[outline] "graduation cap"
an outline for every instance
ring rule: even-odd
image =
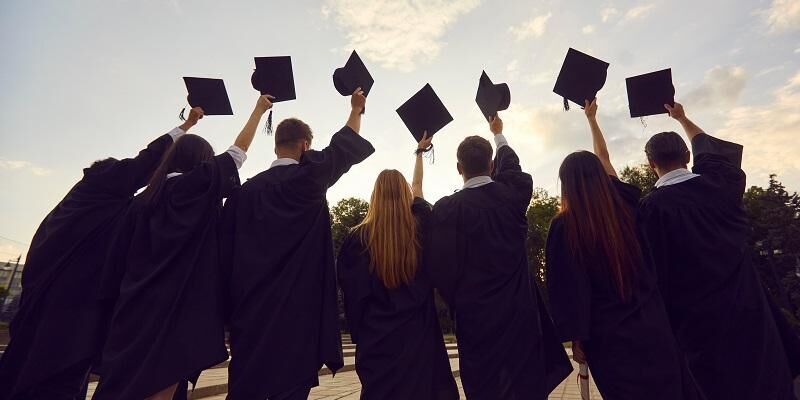
[[[270,101],[274,103],[296,99],[292,67],[290,56],[281,56],[277,57],[254,57],[256,67],[251,77],[251,83],[254,89],[258,90],[263,95],[268,94],[275,97]],[[267,125],[266,127],[268,134],[272,134],[272,111],[271,109],[267,119]]]
[[[396,111],[417,142],[421,141],[426,130],[430,138],[431,137],[454,119],[436,94],[430,84],[427,84],[399,107]]]
[[[494,84],[484,70],[479,80],[478,90],[476,96],[476,102],[487,121],[491,121],[491,118],[496,117],[498,111],[507,109],[510,104],[510,91],[507,83]]]
[[[630,113],[631,117],[640,117],[668,113],[664,106],[666,103],[674,107],[674,98],[675,90],[672,82],[671,69],[666,69],[645,74],[626,78],[626,84]]]
[[[188,92],[187,101],[191,107],[201,107],[206,115],[233,115],[232,109],[223,80],[219,79],[205,78],[183,77]],[[180,114],[180,118],[184,120],[185,107]]]
[[[344,67],[338,68],[334,71],[333,78],[333,82],[336,89],[342,96],[350,96],[356,89],[360,87],[366,97],[374,83],[374,80],[361,59],[354,49]]]
[[[572,48],[569,48],[553,89],[553,92],[564,98],[564,109],[568,111],[569,107],[568,101],[572,101],[582,107],[585,106],[585,100],[592,101],[596,96],[598,91],[604,86],[607,76],[608,63],[581,52]]]

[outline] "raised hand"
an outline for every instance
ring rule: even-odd
[[[585,114],[588,119],[595,119],[598,107],[596,98],[595,98],[590,102],[589,100],[585,100],[585,104],[584,111]]]
[[[364,110],[366,102],[366,98],[362,89],[360,87],[355,90],[351,96],[351,108],[360,112]]]
[[[679,121],[686,119],[685,112],[683,106],[679,103],[675,102],[673,107],[668,104],[664,104],[664,106],[668,112],[671,117]]]
[[[200,107],[195,107],[190,110],[188,117],[179,128],[186,132],[192,127],[197,124],[198,121],[204,117],[204,110]]]
[[[263,115],[268,110],[272,108],[273,104],[271,100],[274,99],[274,96],[267,94],[265,95],[261,95],[258,99],[255,107],[255,111],[256,111]]]
[[[424,134],[421,140],[419,141],[417,149],[418,150],[420,151],[428,149],[431,145],[432,141],[432,137],[433,136],[429,137],[427,131],[424,131]],[[420,154],[419,152],[416,154]]]
[[[495,135],[502,134],[503,130],[503,122],[501,118],[500,119],[499,114],[497,116],[493,117],[489,123],[490,127],[490,131]]]

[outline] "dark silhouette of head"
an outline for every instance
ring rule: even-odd
[[[656,172],[659,177],[670,171],[680,168],[686,168],[689,162],[690,156],[690,152],[686,144],[679,134],[671,131],[669,132],[663,132],[653,135],[648,141],[645,146],[645,151],[650,165]]]
[[[590,268],[602,266],[606,269],[621,298],[625,300],[630,298],[635,275],[642,258],[636,233],[634,217],[629,205],[625,205],[613,185],[612,178],[606,173],[599,158],[591,152],[579,151],[568,155],[562,163],[559,170],[559,176],[561,183],[561,209],[558,216],[563,220],[571,252],[580,264]]]
[[[476,176],[491,175],[493,168],[493,159],[492,161],[493,150],[491,144],[485,139],[479,136],[468,136],[459,145],[457,151],[457,168],[460,175],[466,180]]]
[[[306,123],[299,119],[295,118],[289,118],[280,122],[275,131],[275,152],[278,157],[285,157],[299,159],[303,152],[307,151],[311,146],[313,138],[313,133],[310,127]]]
[[[173,172],[186,173],[190,171],[204,162],[213,159],[214,155],[213,148],[206,140],[199,136],[192,134],[185,134],[176,141],[163,156],[159,166],[153,174],[146,188],[141,195],[141,199],[147,204],[154,204],[158,202],[168,174]]]

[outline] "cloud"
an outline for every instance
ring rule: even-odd
[[[17,160],[9,160],[4,158],[0,158],[0,169],[11,170],[26,170],[30,171],[33,175],[38,176],[45,176],[49,175],[53,172],[46,168],[36,165],[29,161]]]
[[[547,14],[536,16],[525,22],[517,26],[510,27],[509,30],[515,37],[517,41],[520,41],[531,38],[540,38],[545,32],[547,23],[552,16],[552,13],[548,12]]]
[[[582,28],[582,33],[586,34],[590,34],[594,32],[595,32],[595,27],[592,25],[587,25]]]
[[[760,77],[776,72],[786,69],[784,65],[777,65],[779,66],[775,66],[768,68],[763,69],[758,72],[755,76],[756,78]]]
[[[322,15],[326,18],[333,18],[340,27],[345,30],[348,42],[344,50],[357,49],[363,57],[386,68],[407,72],[414,70],[418,62],[429,62],[436,58],[444,45],[442,37],[456,22],[460,16],[471,11],[479,5],[480,0],[438,0],[422,1],[400,0],[373,0],[368,2],[357,0],[328,0],[322,7]]]
[[[737,102],[746,84],[748,78],[744,68],[737,66],[718,66],[706,71],[703,81],[701,85],[684,96],[679,96],[690,108],[697,109],[716,107],[733,107]]]
[[[797,139],[797,128],[800,124],[800,113],[796,110],[800,100],[800,69],[786,83],[773,92],[773,98],[770,103],[761,105],[750,105],[733,108],[727,115],[727,119],[718,133],[719,137],[739,143],[744,146],[743,166],[750,176],[761,181],[765,180],[769,173],[778,173],[784,181],[800,182],[800,143]]]
[[[604,8],[601,12],[601,18],[604,23],[608,22],[610,18],[614,17],[618,14],[618,10],[612,7],[607,7],[609,8]]]
[[[777,34],[793,32],[800,30],[800,1],[796,0],[773,0],[769,8],[759,11],[767,26],[769,34]]]
[[[622,22],[626,22],[646,17],[655,8],[655,4],[649,4],[645,5],[640,5],[632,8],[627,11],[624,16]]]

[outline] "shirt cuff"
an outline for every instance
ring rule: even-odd
[[[233,144],[227,151],[233,159],[237,169],[240,169],[243,164],[246,160],[247,156],[244,150]]]
[[[494,137],[495,144],[497,149],[499,149],[504,146],[508,146],[508,142],[507,141],[503,134],[495,134]]]
[[[167,133],[172,137],[173,141],[178,141],[176,140],[186,133],[185,131],[178,127],[177,127],[173,129]]]

